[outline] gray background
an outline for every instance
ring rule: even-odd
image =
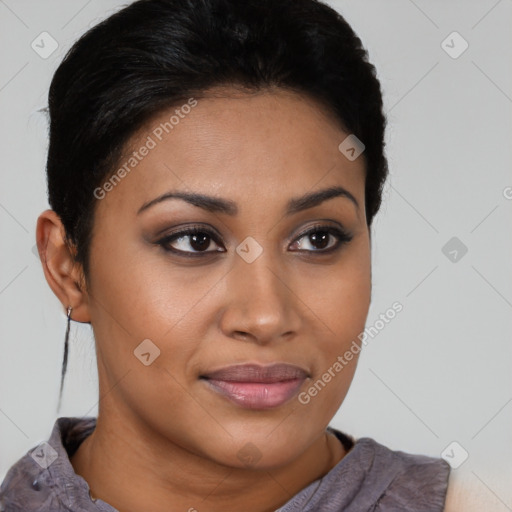
[[[387,148],[391,174],[373,232],[373,298],[368,320],[369,326],[397,300],[404,308],[364,349],[350,393],[331,424],[358,437],[369,436],[395,449],[439,456],[452,441],[459,443],[447,451],[453,460],[460,460],[465,449],[470,457],[452,473],[488,495],[495,503],[493,511],[512,510],[512,371],[512,289],[511,285],[512,139],[512,1],[345,0],[328,2],[343,14],[363,40],[383,84],[388,121]],[[79,35],[122,5],[121,1],[56,1],[0,0],[2,64],[0,69],[1,153],[0,195],[1,262],[0,267],[1,354],[0,363],[0,481],[10,466],[28,450],[48,437],[55,418],[65,329],[64,311],[46,283],[34,249],[36,216],[47,207],[44,169],[47,144],[45,117],[36,110],[45,106],[50,79],[65,52]],[[68,371],[60,416],[97,415],[98,392],[93,340],[90,327],[72,323]],[[43,30],[49,32],[59,45],[53,54],[44,60],[30,46]],[[458,58],[452,58],[442,46],[455,53],[462,48],[460,39],[446,37],[456,30],[470,45]],[[441,250],[452,237],[457,237],[456,246]],[[461,243],[469,250],[463,256]]]

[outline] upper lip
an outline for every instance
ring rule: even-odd
[[[290,380],[301,379],[306,379],[309,375],[307,371],[300,367],[292,364],[282,363],[275,363],[270,365],[248,364],[243,364],[227,366],[200,376],[203,378],[217,380],[237,382],[272,383]]]

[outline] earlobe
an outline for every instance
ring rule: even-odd
[[[73,307],[73,320],[81,322],[90,322],[87,293],[84,287],[79,284],[83,281],[81,274],[82,270],[80,265],[75,261],[73,253],[65,239],[65,230],[60,218],[53,210],[46,210],[38,216],[36,231],[36,241],[44,274],[49,286],[62,304],[65,311],[69,305]]]

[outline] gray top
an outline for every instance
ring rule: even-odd
[[[275,512],[399,512],[443,512],[450,467],[443,459],[394,451],[367,437],[356,440],[329,426],[329,431],[335,434],[349,452],[324,477],[313,482],[303,489]],[[56,420],[49,440],[31,449],[10,468],[0,488],[0,512],[120,512],[101,499],[91,500],[87,480],[75,473],[69,459],[76,451],[81,442],[93,431],[96,425],[96,418],[61,417]]]

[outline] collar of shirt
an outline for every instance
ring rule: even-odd
[[[334,428],[327,427],[344,445],[347,455],[323,477],[314,481],[294,496],[275,512],[355,512],[370,511],[381,512],[401,510],[412,512],[443,512],[450,468],[443,459],[394,451],[369,438],[354,439]],[[0,488],[0,512],[64,512],[75,511],[86,512],[120,512],[105,501],[92,498],[89,486],[85,479],[74,472],[70,459],[80,444],[96,427],[96,417],[61,417],[56,420],[49,439],[30,450],[10,468]]]

